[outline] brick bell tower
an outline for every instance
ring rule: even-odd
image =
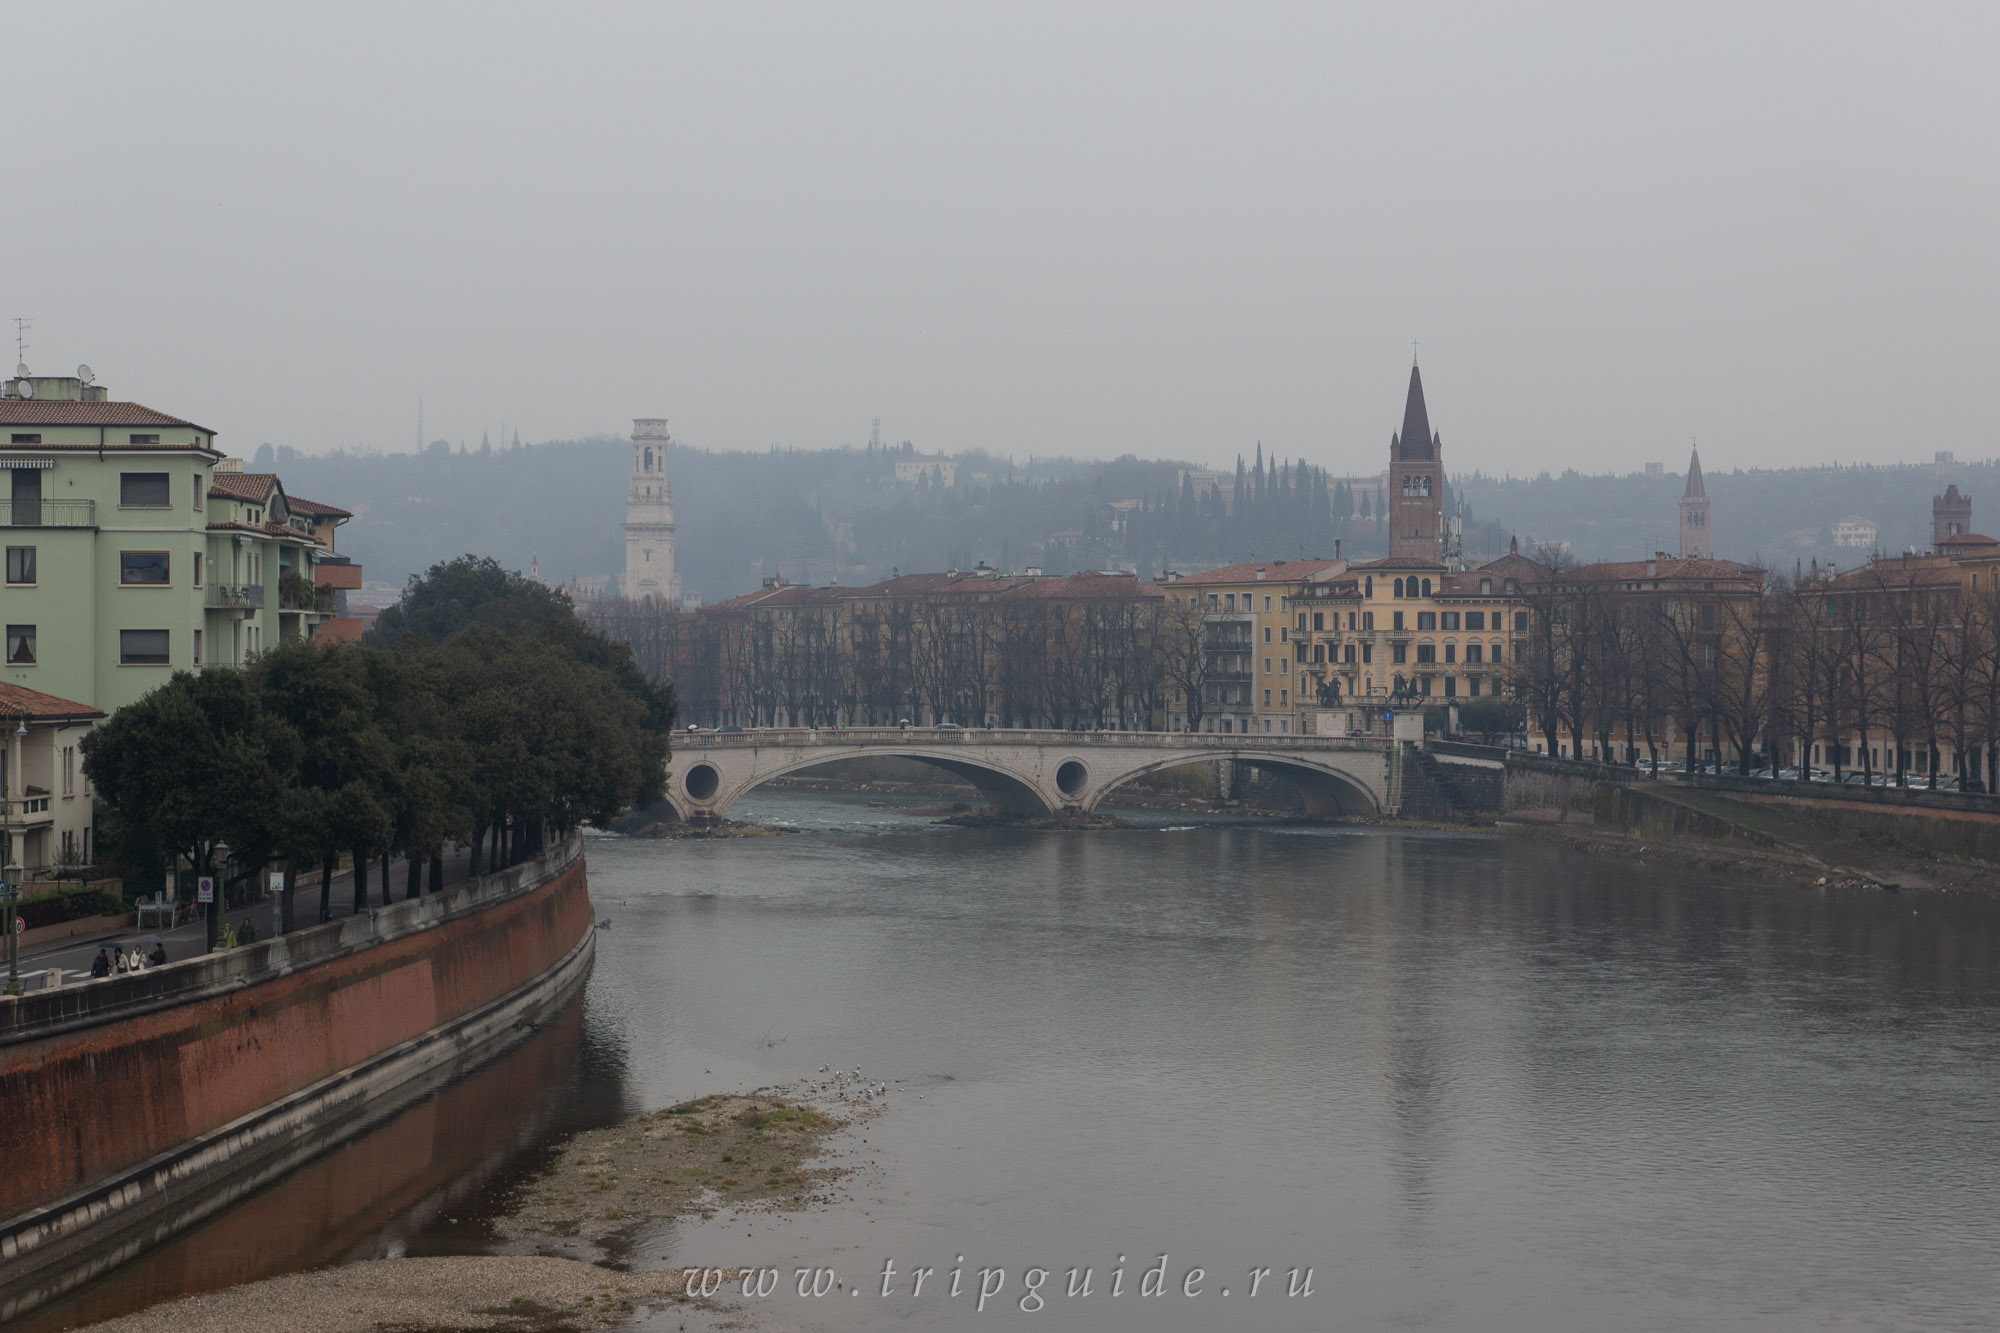
[[[1949,486],[1943,495],[1934,497],[1933,506],[1934,528],[1933,545],[1939,545],[1971,532],[1971,497],[1959,491],[1955,483]]]
[[[1706,495],[1697,449],[1693,450],[1684,496],[1679,502],[1680,518],[1680,555],[1685,558],[1708,559],[1712,557],[1709,521],[1710,503]]]
[[[1392,435],[1389,476],[1390,558],[1443,562],[1443,479],[1441,437],[1430,430],[1419,369],[1413,361],[1402,430]]]

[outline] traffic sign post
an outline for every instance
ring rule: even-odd
[[[197,902],[210,905],[214,900],[214,879],[210,876],[200,876],[198,882]]]

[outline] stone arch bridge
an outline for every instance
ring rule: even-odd
[[[1379,737],[1320,737],[990,729],[940,730],[905,728],[810,729],[794,728],[676,734],[668,776],[668,800],[680,818],[721,819],[746,792],[767,781],[836,761],[868,757],[895,757],[923,762],[970,782],[1000,813],[1033,817],[1065,811],[1087,813],[1119,785],[1144,774],[1197,761],[1228,760],[1284,775],[1303,791],[1309,812],[1320,815],[1401,814],[1410,746]]]

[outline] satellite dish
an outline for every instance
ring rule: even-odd
[[[25,378],[31,374],[29,368],[24,361],[17,364],[17,377]]]
[[[94,383],[95,375],[88,363],[77,366],[77,377],[85,386]]]
[[[34,394],[34,386],[31,380],[23,379],[17,383],[17,391],[20,397],[25,399],[32,398]]]

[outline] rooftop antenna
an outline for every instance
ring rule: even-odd
[[[17,377],[27,377],[30,373],[25,360],[25,350],[28,345],[25,341],[25,330],[32,325],[32,319],[17,317],[15,321],[17,325]]]
[[[1413,354],[1413,368],[1418,364],[1418,348],[1419,340],[1413,338],[1412,344]]]

